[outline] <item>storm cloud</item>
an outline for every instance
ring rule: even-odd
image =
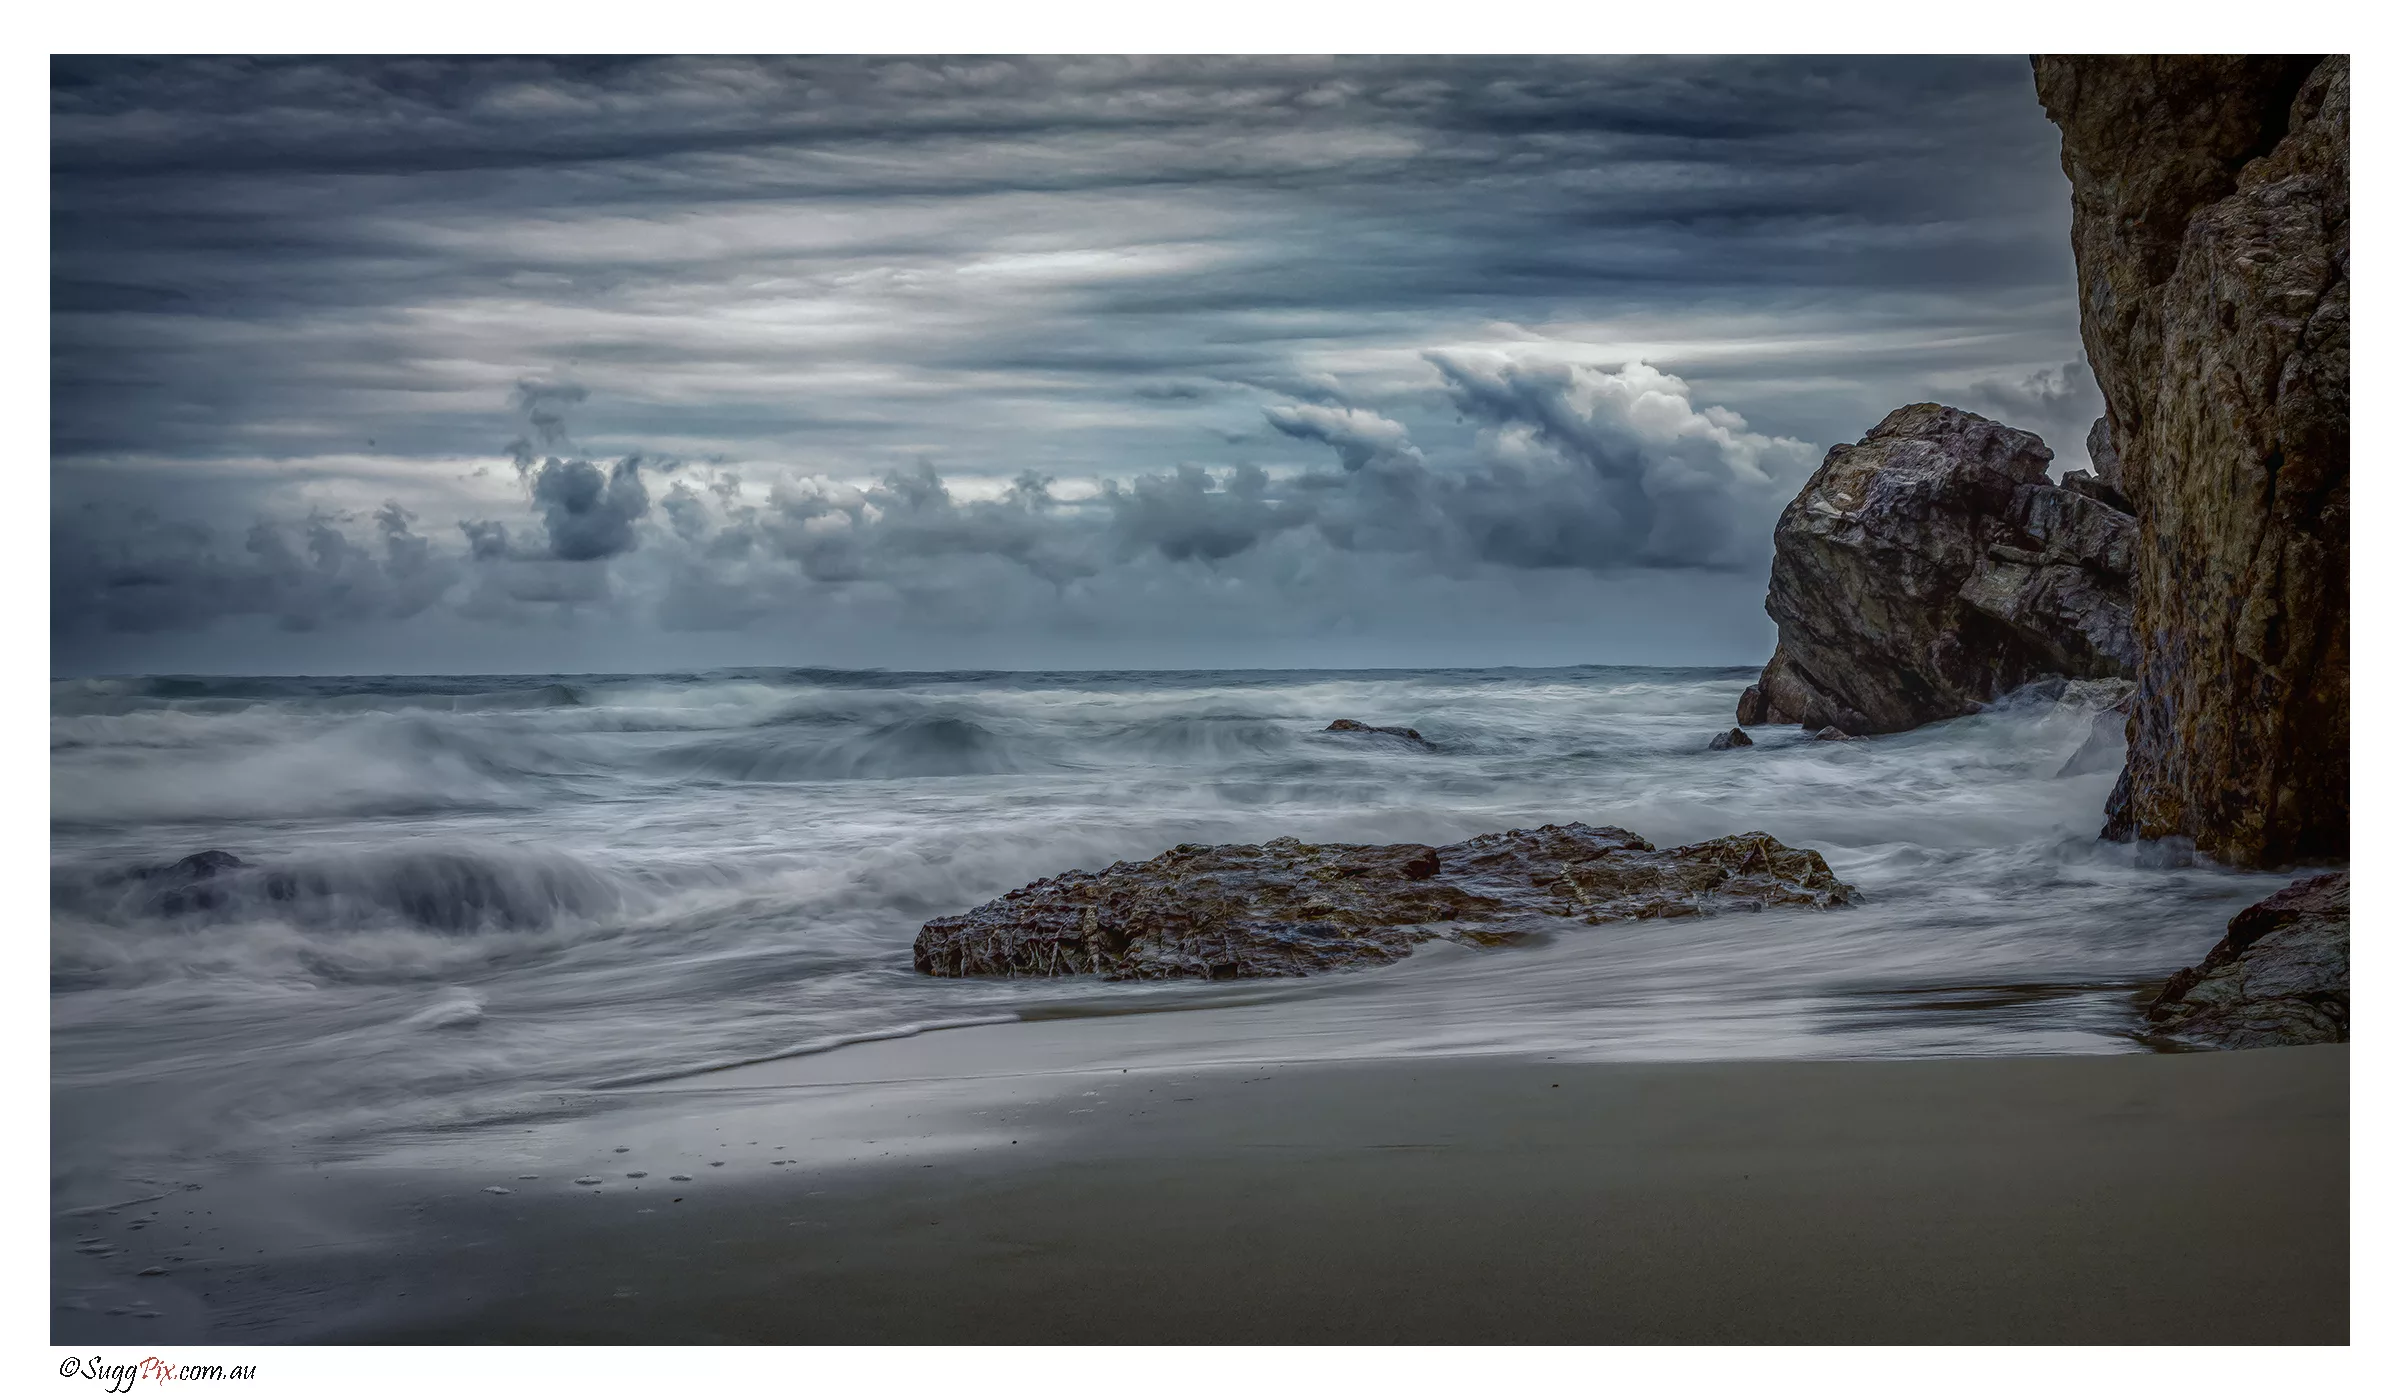
[[[584,561],[609,558],[635,547],[634,524],[649,513],[649,501],[637,458],[625,458],[604,471],[586,460],[550,458],[530,471],[530,497],[541,513],[551,555],[561,560]]]
[[[1277,663],[1316,654],[1389,663],[1755,660],[1771,635],[1757,605],[1773,516],[1820,455],[1905,401],[1942,398],[2042,432],[2068,468],[2097,404],[2077,344],[2064,179],[2022,61],[1905,59],[215,60],[60,59],[53,64],[53,647],[59,670],[555,667],[621,669],[788,658],[838,664]]]

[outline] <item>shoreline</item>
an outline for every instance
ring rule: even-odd
[[[2348,1337],[2348,1048],[2014,1058],[1593,1063],[1493,1057],[1164,1068],[1065,1063],[1074,1037],[980,1035],[996,1026],[885,1042],[618,1095],[598,1114],[418,1142],[368,1162],[234,1174],[190,1199],[185,1264],[130,1280],[139,1249],[102,1263],[71,1254],[71,1237],[120,1234],[126,1217],[54,1217],[53,1341],[495,1343],[2346,1342]]]

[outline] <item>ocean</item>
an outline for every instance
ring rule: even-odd
[[[2113,772],[2058,777],[2101,702],[2083,687],[1869,742],[1821,743],[1773,726],[1748,750],[1708,751],[1756,669],[1580,668],[1529,670],[886,673],[763,669],[675,675],[75,679],[52,684],[53,1189],[83,1199],[212,1163],[326,1160],[581,1111],[612,1088],[963,1024],[1141,1015],[1140,1055],[1179,1064],[1508,1053],[1575,1059],[1714,1059],[2140,1053],[2138,995],[2206,950],[2234,911],[2291,878],[2175,863],[2094,838]],[[1389,968],[1289,981],[1200,984],[928,979],[910,967],[917,927],[1042,876],[1150,857],[1178,843],[1268,840],[1435,842],[1564,820],[1629,827],[1662,846],[1757,829],[1819,852],[1863,897],[1855,909],[1562,929],[1534,945],[1484,950],[1437,944]],[[131,873],[210,849],[251,862],[207,908],[165,901]],[[1337,718],[1419,728],[1433,751],[1322,732]]]

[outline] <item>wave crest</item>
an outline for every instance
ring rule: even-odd
[[[302,929],[353,930],[401,926],[450,934],[549,928],[565,920],[585,921],[618,914],[636,895],[627,884],[562,852],[528,848],[477,848],[437,846],[256,863],[219,851],[201,852],[167,866],[62,874],[53,881],[53,908],[117,926],[219,924],[269,920]]]
[[[921,716],[885,723],[851,738],[824,740],[763,731],[685,746],[661,755],[661,764],[681,772],[733,781],[766,783],[969,776],[1021,772],[1034,765],[1020,748],[976,722],[952,716]]]

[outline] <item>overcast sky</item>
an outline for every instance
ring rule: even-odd
[[[2070,469],[2099,404],[2078,345],[2066,184],[2023,59],[61,60],[53,64],[53,669],[56,673],[647,670],[720,666],[1071,667],[1757,663],[1773,645],[1761,605],[1774,516],[1825,453],[1905,402],[1937,398],[2040,432]]]

